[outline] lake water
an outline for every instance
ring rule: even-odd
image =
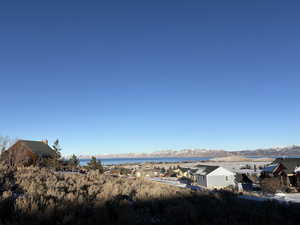
[[[100,158],[97,160],[101,160],[102,164],[105,165],[111,165],[126,164],[133,163],[131,164],[136,164],[148,162],[158,163],[161,162],[176,162],[195,161],[203,161],[208,160],[214,158],[212,157],[165,157],[157,158],[153,157],[155,158],[108,158],[100,159]],[[300,158],[300,156],[247,156],[247,158],[265,158],[272,157],[270,158],[285,157]],[[80,165],[86,165],[90,160],[91,159],[80,159]]]
[[[138,164],[139,163],[152,162],[156,163],[163,162],[175,162],[194,161],[202,161],[211,159],[213,157],[189,157],[181,158],[175,157],[172,157],[168,158],[108,158],[100,159],[103,165],[111,165],[126,164],[130,163],[134,164],[134,163]],[[91,159],[80,159],[80,165],[86,165],[90,160]]]

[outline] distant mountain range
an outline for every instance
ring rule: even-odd
[[[166,150],[158,151],[151,153],[138,153],[116,154],[100,154],[95,156],[98,158],[143,158],[166,157],[215,157],[238,156],[300,156],[300,146],[292,145],[294,146],[280,147],[264,149],[234,151],[216,150],[196,149],[170,150]],[[83,159],[84,158],[90,158],[91,156],[84,155],[80,155],[79,158]]]

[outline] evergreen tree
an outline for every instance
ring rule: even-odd
[[[80,161],[77,156],[73,154],[69,160],[69,164],[74,168],[78,167],[80,162]]]
[[[60,161],[59,161],[61,157],[61,149],[60,144],[58,139],[53,143],[52,148],[54,150],[55,154],[56,155],[52,158],[45,160],[44,164],[46,164],[46,165],[51,167],[57,170],[58,169],[60,169]]]
[[[88,168],[92,170],[99,170],[100,173],[103,173],[104,171],[101,161],[96,159],[97,158],[93,156],[90,161],[87,165]]]
[[[59,141],[59,139],[58,139],[53,143],[52,147],[56,154],[56,158],[58,159],[61,158],[61,149]]]

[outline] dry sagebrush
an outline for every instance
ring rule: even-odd
[[[81,213],[87,210],[91,212],[97,207],[106,207],[107,203],[111,206],[111,202],[118,202],[122,201],[128,204],[137,201],[144,201],[158,199],[164,199],[173,196],[178,195],[178,188],[163,185],[140,179],[131,179],[117,178],[100,174],[98,171],[89,171],[87,174],[56,172],[46,168],[30,167],[19,167],[13,170],[1,165],[0,170],[1,174],[0,179],[2,183],[1,200],[9,200],[13,207],[12,217],[18,217],[23,218],[35,215],[46,218],[57,217],[57,213],[60,212],[67,214],[77,208]],[[182,194],[189,193],[186,189]],[[63,218],[67,217],[64,214]]]
[[[299,205],[289,204],[280,204],[273,202],[255,202],[239,199],[227,192],[205,193],[195,193],[185,189],[181,189],[140,179],[118,178],[103,175],[96,171],[91,171],[86,174],[55,172],[46,168],[28,167],[20,167],[12,170],[0,164],[0,224],[6,224],[39,225],[44,224],[77,225],[114,224],[131,225],[164,224],[169,225],[198,224],[209,225],[213,224],[224,225],[236,225],[247,224],[251,225],[270,224],[283,224],[287,225],[300,224]]]
[[[26,196],[37,197],[43,196],[45,198],[52,198],[56,200],[81,200],[90,202],[97,200],[106,201],[118,195],[126,195],[131,197],[135,200],[145,200],[149,199],[162,198],[165,196],[169,196],[177,194],[178,188],[165,185],[161,185],[153,182],[140,179],[120,178],[116,178],[109,176],[102,175],[97,171],[90,171],[86,174],[54,172],[48,169],[44,168],[41,169],[36,167],[19,167],[15,173],[15,182]],[[188,193],[187,189],[185,192]]]

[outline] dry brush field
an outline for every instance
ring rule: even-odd
[[[80,224],[138,224],[142,225],[153,224],[211,224],[215,225],[260,224],[299,224],[300,218],[299,211],[300,207],[295,204],[280,204],[273,202],[253,202],[236,198],[232,193],[223,191],[211,193],[207,192],[195,192],[139,179],[116,178],[103,175],[96,171],[91,171],[86,174],[72,173],[58,173],[45,168],[29,167],[22,167],[12,170],[1,164],[0,169],[0,191],[1,195],[0,204],[0,224],[67,224],[73,225]]]

